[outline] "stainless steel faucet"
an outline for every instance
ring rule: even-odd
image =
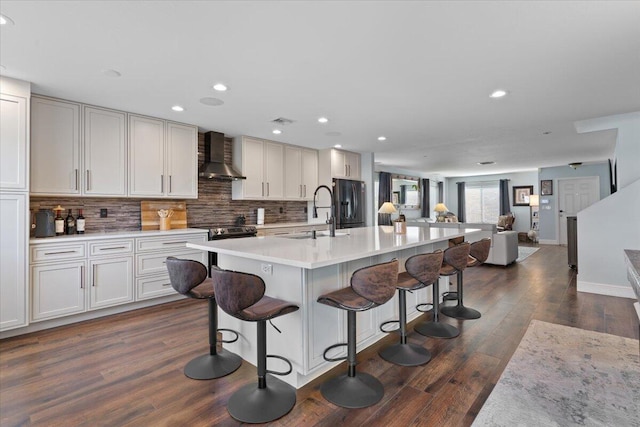
[[[335,237],[336,224],[334,211],[335,211],[333,195],[332,190],[328,186],[324,185],[319,185],[314,192],[313,201],[313,211],[312,218],[318,218],[317,208],[330,208],[330,218],[326,221],[330,226],[330,237]],[[323,188],[329,192],[331,202],[331,206],[316,206],[316,198],[318,191]]]

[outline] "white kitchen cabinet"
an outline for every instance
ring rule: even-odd
[[[84,106],[84,145],[82,183],[83,193],[88,196],[126,196],[127,192],[126,177],[127,177],[126,162],[127,145],[126,128],[126,114],[122,112]]]
[[[318,181],[318,154],[316,150],[306,149],[293,146],[284,146],[284,171],[285,199],[294,200],[311,200]]]
[[[89,309],[93,309],[107,307],[125,303],[132,302],[134,298],[133,293],[133,280],[134,276],[133,271],[133,255],[121,257],[102,257],[95,259],[89,261],[90,284],[89,293],[90,298],[89,305]]]
[[[28,272],[27,253],[28,225],[28,195],[19,193],[0,193],[0,242],[1,251],[0,264],[0,331],[17,328],[28,324],[27,296]]]
[[[2,93],[0,97],[0,184],[1,190],[22,191],[28,191],[28,146],[27,142],[28,128],[28,118],[27,113],[28,103],[26,98]]]
[[[197,127],[167,122],[167,175],[168,182],[165,187],[167,190],[167,196],[171,197],[190,198],[197,198],[198,192],[198,160],[197,156],[198,146],[198,132]]]
[[[81,195],[80,176],[81,171],[80,158],[80,104],[44,98],[33,96],[31,100],[31,148],[30,153],[31,193],[38,195]]]
[[[130,166],[129,195],[141,197],[166,197],[197,198],[197,127],[189,126],[141,116],[129,115],[129,162]]]
[[[232,182],[232,199],[268,200],[284,200],[284,145],[279,143],[248,137],[243,137],[234,142],[234,166],[241,170],[246,179]]]
[[[84,312],[86,308],[85,288],[86,278],[86,260],[52,263],[36,264],[31,267],[32,305],[32,320],[36,321],[54,318]]]
[[[332,149],[331,152],[331,169],[333,178],[343,178],[356,180],[360,179],[360,154],[342,150]]]

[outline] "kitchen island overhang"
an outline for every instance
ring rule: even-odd
[[[462,229],[407,227],[407,234],[395,234],[391,225],[346,230],[347,234],[334,237],[318,236],[315,240],[305,235],[272,236],[193,243],[187,243],[188,247],[218,253],[218,264],[221,268],[260,275],[266,283],[266,295],[296,303],[300,310],[273,322],[283,333],[268,327],[268,353],[283,356],[290,360],[294,368],[293,372],[281,379],[298,388],[335,366],[338,362],[326,362],[322,356],[325,348],[340,342],[346,342],[346,322],[343,310],[334,310],[317,302],[318,296],[348,286],[351,275],[356,269],[397,258],[400,262],[400,270],[404,272],[404,263],[409,256],[447,248],[449,239],[481,233],[480,229]],[[396,294],[392,300],[377,308],[357,314],[357,350],[362,350],[385,336],[378,327],[382,322],[398,318]],[[219,311],[219,327],[234,329],[240,334],[240,339],[232,344],[225,344],[225,348],[238,354],[247,361],[255,365],[255,352],[256,329],[254,323],[242,322]],[[407,302],[408,322],[422,314],[414,309],[417,304],[432,301],[428,287],[408,295]],[[280,370],[282,362],[272,358],[269,362],[269,370]],[[449,279],[441,278],[440,289],[446,291]],[[336,351],[331,357],[339,357],[345,353]]]

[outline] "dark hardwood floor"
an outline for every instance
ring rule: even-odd
[[[255,368],[247,363],[231,375],[217,380],[199,381],[186,378],[182,372],[185,362],[206,351],[207,333],[206,305],[200,302],[186,300],[0,341],[0,426],[44,425],[49,426],[186,426],[239,425],[227,413],[225,405],[230,395],[241,386],[255,379]],[[577,292],[574,272],[567,267],[566,247],[542,246],[540,250],[522,262],[506,267],[485,265],[465,271],[465,303],[483,313],[479,320],[457,321],[441,316],[461,329],[461,336],[450,340],[436,340],[411,333],[410,340],[425,346],[433,355],[432,362],[420,367],[399,367],[383,361],[377,354],[378,348],[398,339],[394,333],[358,355],[358,369],[375,375],[385,384],[385,397],[374,407],[357,410],[339,408],[323,400],[318,387],[326,378],[344,370],[341,366],[297,391],[297,403],[292,412],[272,424],[287,426],[469,426],[495,385],[532,319],[638,339],[638,320],[632,305],[633,300]]]

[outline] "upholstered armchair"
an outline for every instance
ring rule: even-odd
[[[510,212],[505,215],[498,216],[497,231],[509,231],[513,229],[513,225],[515,221],[515,215]]]

